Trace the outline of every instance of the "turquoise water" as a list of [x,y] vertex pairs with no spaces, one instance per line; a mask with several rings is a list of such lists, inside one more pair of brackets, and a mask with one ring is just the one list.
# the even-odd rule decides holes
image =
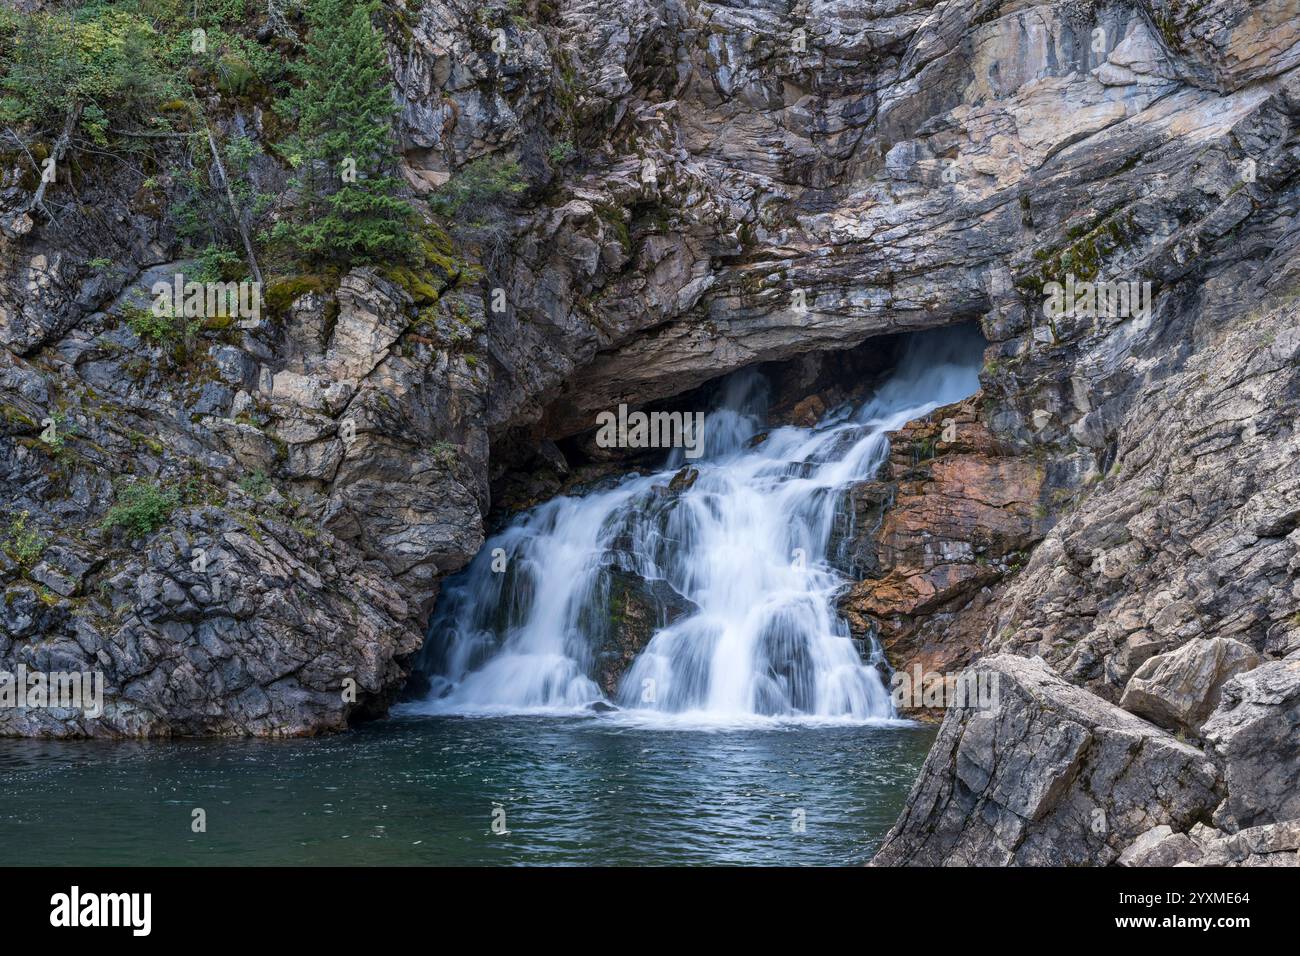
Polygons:
[[[508,717],[405,717],[379,722],[340,736],[301,740],[122,742],[0,740],[0,844],[6,864],[155,865],[514,865],[525,864],[684,865],[846,865],[866,862],[896,817],[934,736],[932,727],[777,724],[722,730],[640,726],[616,717]],[[194,809],[206,811],[207,833],[191,832]]]

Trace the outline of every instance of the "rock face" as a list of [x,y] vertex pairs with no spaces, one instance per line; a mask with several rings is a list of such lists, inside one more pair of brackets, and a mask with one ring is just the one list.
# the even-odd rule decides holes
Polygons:
[[[94,598],[77,602],[90,612],[66,618],[59,607],[46,608],[32,589],[14,588],[4,608],[0,655],[35,672],[97,670],[111,675],[102,716],[36,708],[0,709],[0,734],[27,736],[121,736],[212,733],[294,735],[346,728],[348,715],[360,704],[381,711],[403,674],[394,656],[412,654],[422,642],[402,593],[329,534],[305,534],[283,519],[247,517],[242,523],[225,510],[199,507],[174,518],[171,532],[155,537],[144,551],[99,584]],[[83,577],[73,574],[67,589],[74,600],[81,596]],[[346,640],[336,629],[346,621]]]
[[1190,357],[1186,368],[1163,382],[1142,387],[1116,439],[1114,463],[1036,549],[999,611],[992,647],[1042,655],[1068,677],[1115,701],[1143,662],[1195,638],[1232,638],[1265,655],[1284,655],[1296,647],[1294,572],[1298,555],[1292,487],[1300,473],[1300,443],[1289,423],[1274,419],[1276,407],[1288,407],[1296,387],[1300,334],[1292,307],[1265,311],[1213,337],[1214,347]]
[[1170,653],[1157,655],[1141,665],[1127,684],[1120,702],[1121,707],[1173,731],[1196,735],[1219,701],[1223,684],[1230,678],[1257,665],[1260,661],[1254,650],[1239,641],[1223,638],[1193,639]]
[[[459,455],[449,449],[465,416],[482,416],[470,372],[460,359],[395,345],[407,322],[410,296],[372,272],[359,270],[344,277],[335,295],[332,334],[314,338],[295,326],[293,342],[269,325],[185,344],[182,356],[143,340],[115,314],[121,303],[85,317],[56,346],[31,357],[0,349],[5,411],[0,470],[10,490],[7,551],[16,548],[12,515],[27,513],[44,553],[25,574],[11,563],[0,643],[0,668],[103,673],[108,704],[99,718],[36,710],[0,712],[0,732],[27,735],[301,734],[344,728],[350,718],[381,713],[406,678],[406,659],[418,650],[439,574],[457,566],[482,543],[481,514],[487,505],[486,439],[468,434]],[[108,531],[99,524],[126,474],[135,482],[166,490],[175,509],[155,533]],[[139,301],[151,275],[185,268],[171,263],[129,288],[121,301]],[[54,419],[64,434],[54,442],[42,440],[40,421]],[[308,294],[295,299],[297,316],[323,307]],[[134,353],[142,374],[124,374],[122,365]],[[448,451],[428,450],[441,439]]]
[[[493,480],[538,461],[568,468],[555,443],[581,445],[599,410],[672,398],[742,366],[849,348],[890,333],[977,320],[989,344],[979,398],[896,435],[888,476],[853,491],[857,528],[846,556],[860,580],[844,604],[857,632],[876,631],[894,664],[951,671],[988,652],[1005,685],[998,711],[951,713],[881,862],[1108,862],[1185,857],[1244,862],[1284,855],[1297,808],[1294,658],[1300,644],[1300,23],[1293,0],[1177,2],[764,3],[429,0],[387,9],[403,169],[414,196],[429,196],[478,158],[518,161],[527,185],[490,242],[452,244],[436,215],[424,223],[439,253],[413,275],[378,269],[268,279],[266,315],[250,326],[207,324],[166,345],[136,333],[129,318],[155,280],[188,269],[168,208],[183,192],[168,176],[145,188],[121,164],[80,156],[75,186],[61,179],[46,194],[59,220],[27,208],[24,157],[4,153],[0,202],[0,669],[99,670],[107,678],[105,714],[0,712],[0,733],[70,735],[311,733],[381,712],[404,679],[444,577],[480,548]],[[176,495],[165,521],[145,533],[102,527],[126,477]],[[1053,282],[1137,282],[1137,308],[1046,310]],[[277,137],[272,111],[213,101],[213,123],[268,145]],[[1203,752],[1115,705],[1119,702],[1205,740]],[[267,167],[254,186],[281,197],[289,171]],[[620,660],[643,632],[648,609],[608,652]],[[789,420],[815,421],[825,402],[791,406]]]
[[1221,798],[1216,768],[1203,752],[1085,691],[1067,683],[1039,659],[1000,655],[980,660],[974,672],[996,676],[997,704],[990,709],[950,708],[903,813],[872,861],[876,865],[1075,865],[1112,862],[1141,835],[1161,825],[1182,831],[1207,818]]
[[1215,817],[1215,824],[1230,831],[1263,824],[1300,820],[1300,653],[1294,653],[1281,661],[1273,661],[1232,679],[1224,686],[1219,706],[1201,732],[1223,764],[1229,797]]
[[978,420],[975,400],[933,411],[926,421],[912,423],[891,437],[891,458],[875,480],[852,488],[852,529],[839,545],[845,569],[861,579],[841,600],[841,608],[856,635],[875,634],[895,670],[954,674],[977,656],[1003,581],[1019,565],[1046,528],[1039,501],[1045,473],[1035,461],[1008,454]]

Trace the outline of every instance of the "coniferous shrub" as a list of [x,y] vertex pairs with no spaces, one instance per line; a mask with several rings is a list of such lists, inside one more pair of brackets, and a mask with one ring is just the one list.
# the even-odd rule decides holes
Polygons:
[[414,248],[411,206],[398,195],[401,183],[394,171],[393,121],[397,109],[387,75],[382,39],[371,21],[375,5],[367,0],[314,0],[308,11],[308,29],[305,52],[293,69],[301,82],[276,104],[283,116],[297,121],[297,131],[283,152],[298,172],[299,203],[290,218],[276,224],[271,239],[284,242],[308,259],[350,264],[379,263],[411,257]]

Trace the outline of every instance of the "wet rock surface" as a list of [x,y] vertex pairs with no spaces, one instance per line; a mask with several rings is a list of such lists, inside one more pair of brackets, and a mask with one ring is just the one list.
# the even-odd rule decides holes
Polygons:
[[698,609],[693,603],[676,592],[666,581],[648,580],[612,566],[600,585],[606,593],[598,604],[606,620],[591,622],[588,632],[593,635],[592,650],[595,657],[595,678],[602,691],[612,700],[618,700],[620,683],[635,659],[659,629]]
[[[891,437],[891,457],[876,479],[851,489],[850,531],[841,545],[849,573],[862,579],[843,595],[840,606],[856,636],[874,635],[880,642],[890,665],[898,671],[944,674],[957,673],[981,653],[983,637],[1004,581],[1023,563],[1029,550],[1047,528],[1041,503],[1045,473],[1037,461],[1007,453],[977,419],[977,401],[971,400],[935,410],[926,420],[910,424]],[[937,720],[942,714],[907,706],[903,712]]]

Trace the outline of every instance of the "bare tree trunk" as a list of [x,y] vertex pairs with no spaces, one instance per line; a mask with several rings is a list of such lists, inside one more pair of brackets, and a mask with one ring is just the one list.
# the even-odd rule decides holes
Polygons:
[[[79,120],[82,110],[82,104],[78,103],[66,117],[63,129],[55,142],[51,155],[57,175],[57,169],[70,144],[71,137]],[[38,186],[27,206],[27,212],[39,207],[51,221],[52,216],[43,204],[44,195],[50,182],[55,176],[47,180],[38,166],[38,170],[42,173]]]
[[263,278],[256,260],[253,246],[240,209],[234,195],[211,128],[207,127],[207,135],[213,159],[223,186],[244,246],[250,270],[255,281],[262,285]]

